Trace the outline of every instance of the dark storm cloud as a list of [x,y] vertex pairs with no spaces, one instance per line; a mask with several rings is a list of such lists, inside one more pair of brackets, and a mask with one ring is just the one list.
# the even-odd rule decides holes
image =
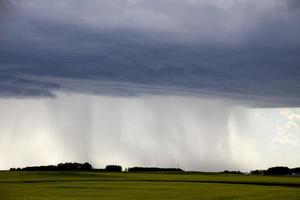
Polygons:
[[299,9],[300,7],[300,1],[298,0],[289,0],[288,3],[290,7],[291,8],[295,9]]
[[[0,93],[4,96],[51,96],[58,90],[103,94],[122,95],[155,94],[204,95],[221,96],[241,100],[247,103],[253,101],[259,106],[273,105],[300,106],[300,52],[300,26],[298,21],[299,13],[286,9],[298,3],[291,1],[281,1],[285,3],[273,0],[251,1],[179,1],[173,4],[169,1],[130,1],[120,0],[113,3],[109,1],[86,1],[85,5],[77,1],[65,1],[56,2],[52,7],[52,1],[13,1],[15,6],[14,14],[7,19],[4,27],[0,32]],[[106,16],[95,14],[102,6],[106,6]]]
[[[0,0],[0,22],[3,23],[4,23],[4,20],[8,14],[8,13],[12,6],[11,2],[7,0]],[[1,28],[1,24],[0,26]]]
[[8,0],[0,0],[0,10],[2,10],[2,11],[6,9],[8,9],[12,6],[10,1]]

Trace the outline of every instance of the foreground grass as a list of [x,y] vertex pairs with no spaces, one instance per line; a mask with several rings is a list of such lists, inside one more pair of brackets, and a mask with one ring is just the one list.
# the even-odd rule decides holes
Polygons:
[[0,200],[65,200],[102,199],[100,200],[128,199],[132,200],[139,199],[196,199],[213,200],[218,199],[222,200],[231,199],[247,200],[254,199],[270,199],[300,200],[300,178],[292,177],[270,177],[254,176],[194,173],[179,173],[167,174],[149,173],[145,174],[131,173],[115,173],[77,172],[0,172]]

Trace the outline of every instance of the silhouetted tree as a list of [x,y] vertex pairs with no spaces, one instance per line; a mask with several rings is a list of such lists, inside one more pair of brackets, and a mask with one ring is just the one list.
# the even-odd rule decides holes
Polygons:
[[93,168],[91,164],[86,162],[87,163],[85,163],[81,166],[81,170],[88,171],[92,170]]
[[165,168],[149,167],[132,167],[134,168],[129,168],[127,169],[129,173],[130,172],[183,172],[183,170],[179,168]]
[[291,169],[291,173],[294,174],[300,174],[300,166],[299,168],[295,168]]
[[252,170],[250,173],[250,174],[255,175],[264,175],[266,171],[267,170]]
[[108,172],[122,172],[122,166],[116,165],[109,165],[105,167],[105,171]]
[[275,167],[269,168],[267,171],[266,169],[265,175],[289,175],[291,174],[291,170],[287,167],[277,166],[279,167]]
[[223,172],[221,173],[230,174],[244,174],[242,172],[238,171],[230,171],[226,170]]
[[41,166],[37,166],[27,167],[20,169],[22,168],[16,168],[18,169],[12,168],[9,170],[13,171],[88,171],[93,170],[93,168],[91,164],[87,163],[82,164],[78,163],[61,163],[57,165]]

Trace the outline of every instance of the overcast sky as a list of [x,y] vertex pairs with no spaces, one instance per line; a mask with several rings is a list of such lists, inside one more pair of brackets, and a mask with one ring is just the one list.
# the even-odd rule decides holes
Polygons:
[[[179,162],[189,169],[220,170],[226,168],[236,169],[240,168],[247,169],[248,163],[255,163],[252,167],[263,167],[281,163],[276,155],[286,155],[287,160],[281,162],[293,166],[300,162],[299,152],[300,140],[300,44],[300,1],[296,0],[84,0],[0,0],[0,115],[8,122],[1,126],[3,156],[0,160],[0,167],[5,168],[9,166],[62,161],[69,159],[90,161],[100,166],[110,160],[127,164],[162,165],[174,165]],[[106,152],[113,151],[107,145],[123,147],[105,159],[95,158],[97,150],[87,153],[90,145],[95,147],[101,143]],[[44,142],[50,146],[44,152],[50,160],[43,160],[44,154],[36,155],[31,148]],[[19,161],[21,151],[26,152],[28,159]],[[167,152],[159,158],[154,158],[158,151]],[[28,113],[41,113],[42,117],[28,116]],[[258,127],[255,122],[259,117],[264,123]],[[97,118],[109,117],[102,123],[97,123]],[[13,143],[18,147],[15,151],[7,148]],[[139,148],[144,150],[144,154],[132,153]],[[26,145],[28,134],[32,136],[32,141]],[[127,138],[140,138],[148,142],[142,142]],[[65,103],[76,106],[75,110],[67,107]],[[115,116],[130,115],[129,119]],[[249,155],[249,159],[245,159],[240,155]],[[202,146],[197,151],[192,146]],[[57,149],[50,159],[53,148]],[[115,143],[111,141],[126,137]],[[76,152],[75,147],[82,146]],[[259,159],[260,152],[265,152]],[[177,143],[182,139],[185,143]]]

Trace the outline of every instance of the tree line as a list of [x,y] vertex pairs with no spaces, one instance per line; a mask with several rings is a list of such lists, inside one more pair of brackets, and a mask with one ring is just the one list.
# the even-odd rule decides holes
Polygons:
[[72,162],[74,163],[61,163],[57,165],[38,166],[34,166],[22,168],[11,168],[10,171],[89,171],[93,170],[93,168],[91,164],[86,162],[86,163],[81,164],[81,163]]
[[[88,162],[84,163],[68,162],[70,163],[61,163],[57,165],[40,166],[36,166],[21,168],[11,168],[10,171],[88,171],[111,172],[122,172],[123,170],[122,166],[118,165],[108,165],[104,168],[103,169],[99,169],[93,168],[93,166],[89,163]],[[278,166],[276,167],[272,167],[266,170],[252,170],[249,174],[256,175],[295,175],[300,176],[300,167],[298,168],[291,168],[291,169],[287,167]],[[133,167],[131,168],[125,168],[124,172],[183,172],[185,171],[179,168],[169,168],[147,167]],[[221,173],[236,174],[244,174],[243,172],[237,171],[225,171]]]
[[122,167],[117,165],[109,165],[107,166],[103,169],[95,169],[91,164],[87,162],[82,164],[80,163],[72,162],[68,162],[70,163],[61,163],[57,165],[38,166],[34,166],[22,168],[11,168],[10,171],[94,171],[113,172],[122,172]]
[[280,166],[276,166],[278,167],[272,167],[266,170],[254,170],[250,172],[251,174],[256,175],[300,175],[300,167],[296,168],[291,168]]
[[[93,167],[90,163],[82,163],[84,164],[73,162],[69,162],[71,163],[61,163],[57,165],[38,166],[34,166],[22,168],[10,168],[10,171],[88,171],[109,172],[122,172],[123,170],[122,166],[118,165],[107,165],[104,169],[100,169],[94,168]],[[131,168],[127,168],[123,171],[130,172],[183,172],[184,170],[177,168],[168,168],[148,167],[133,167]]]

